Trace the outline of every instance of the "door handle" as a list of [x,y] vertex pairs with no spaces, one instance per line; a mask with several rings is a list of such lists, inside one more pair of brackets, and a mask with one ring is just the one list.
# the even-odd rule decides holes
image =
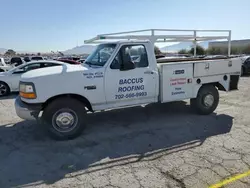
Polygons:
[[205,69],[209,69],[209,63],[206,63],[205,68]]
[[152,71],[145,71],[144,74],[154,74],[154,72]]

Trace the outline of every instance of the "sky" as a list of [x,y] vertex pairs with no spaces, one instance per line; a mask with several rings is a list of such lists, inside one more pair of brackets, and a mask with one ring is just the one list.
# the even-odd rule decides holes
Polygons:
[[107,33],[134,30],[157,28],[172,29],[227,29],[232,30],[232,39],[245,39],[250,38],[250,0],[158,0],[39,0],[0,0],[0,48],[4,48],[24,51],[37,52],[45,52],[65,50],[72,48],[78,45],[83,45],[85,40],[102,33]]

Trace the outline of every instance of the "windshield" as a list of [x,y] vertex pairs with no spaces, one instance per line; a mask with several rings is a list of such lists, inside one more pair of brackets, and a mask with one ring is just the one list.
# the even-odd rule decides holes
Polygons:
[[116,44],[100,44],[91,55],[89,55],[85,62],[87,64],[91,66],[92,65],[100,66],[104,66],[107,61],[108,61],[114,50],[116,46]]

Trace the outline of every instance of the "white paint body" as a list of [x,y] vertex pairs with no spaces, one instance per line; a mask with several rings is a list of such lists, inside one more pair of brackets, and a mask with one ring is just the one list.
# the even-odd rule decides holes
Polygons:
[[[85,64],[80,66],[66,64],[62,66],[56,67],[45,68],[31,71],[22,75],[21,82],[32,82],[35,87],[37,99],[30,99],[20,98],[27,104],[44,103],[53,97],[68,94],[73,94],[81,96],[87,99],[94,111],[127,107],[151,103],[177,101],[196,97],[199,89],[203,84],[210,83],[220,83],[226,91],[229,91],[230,75],[240,75],[241,67],[241,61],[237,59],[203,60],[183,62],[174,62],[157,64],[154,52],[154,45],[148,41],[121,41],[115,43],[116,47],[111,56],[103,67],[96,66],[90,66]],[[110,68],[111,63],[122,46],[127,45],[134,45],[136,44],[145,46],[149,63],[148,67],[137,68],[125,71],[115,70]],[[142,86],[143,84],[143,89],[139,91],[123,91],[122,88],[129,89]],[[128,83],[122,84],[126,78]],[[201,79],[201,83],[197,83],[197,79]],[[227,74],[227,80],[222,79]],[[86,89],[93,86],[96,89]]]
[[[19,70],[21,70],[28,66],[36,64],[49,63],[61,65],[64,65],[64,63],[56,61],[33,61],[35,62],[31,62],[20,65],[11,69],[5,72],[1,73],[0,74],[0,81],[6,83],[9,87],[11,92],[19,91],[19,83],[21,76],[24,73]],[[45,69],[46,68],[42,68],[41,70]]]

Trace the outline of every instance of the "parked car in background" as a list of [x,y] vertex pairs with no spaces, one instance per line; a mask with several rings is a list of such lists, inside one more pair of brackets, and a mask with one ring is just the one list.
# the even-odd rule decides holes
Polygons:
[[242,68],[241,75],[246,75],[244,74],[250,73],[250,56],[245,56],[241,58],[242,62]]
[[31,62],[32,61],[45,60],[42,56],[41,56],[32,56],[31,58]]
[[8,65],[10,64],[10,58],[4,58],[5,63]]
[[204,58],[209,59],[209,58],[213,59],[218,58],[218,59],[223,58],[227,58],[227,56],[225,55],[206,55],[208,56],[204,56]]
[[22,64],[26,63],[23,58],[19,57],[12,57],[10,60],[10,65],[14,66],[18,66]]
[[86,59],[79,59],[78,62],[82,64],[84,63]]
[[5,61],[5,59],[4,58],[0,58],[0,72],[4,72],[10,70],[12,67],[11,66],[6,64]]
[[76,61],[80,60],[80,57],[71,57],[72,60]]
[[162,54],[157,54],[155,55],[156,59],[163,58],[166,56]]
[[56,66],[61,66],[65,64],[65,63],[57,61],[34,61],[32,62],[31,62],[17,66],[6,72],[0,73],[0,96],[4,96],[8,95],[12,92],[19,91],[19,81],[22,74],[32,70],[49,67]]
[[31,60],[29,56],[25,56],[24,59],[25,62],[30,62]]
[[72,60],[66,59],[59,58],[61,59],[56,60],[58,61],[70,64],[78,64],[78,65],[82,63]]

